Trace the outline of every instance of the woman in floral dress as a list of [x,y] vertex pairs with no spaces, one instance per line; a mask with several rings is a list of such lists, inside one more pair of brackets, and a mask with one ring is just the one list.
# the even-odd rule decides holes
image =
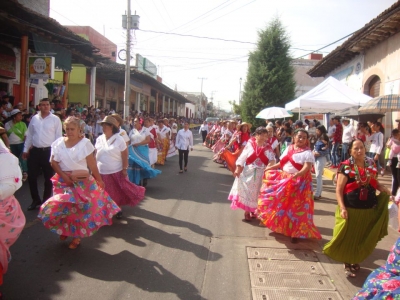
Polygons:
[[[69,246],[70,249],[76,249],[79,245],[82,237],[88,237],[92,235],[102,226],[112,224],[112,217],[121,210],[104,190],[104,184],[97,167],[96,160],[93,154],[94,148],[88,139],[83,137],[83,128],[84,122],[75,117],[68,117],[64,124],[66,133],[66,137],[61,137],[54,142],[51,147],[51,164],[56,174],[52,179],[53,185],[53,197],[49,198],[41,207],[38,217],[42,220],[44,226],[60,236],[60,240],[65,240],[69,237],[74,237]],[[73,174],[77,172],[81,173],[78,178]],[[93,176],[89,175],[88,170],[89,166]]]
[[393,246],[387,259],[386,264],[374,270],[367,278],[361,290],[354,296],[353,300],[366,300],[364,299],[373,300],[387,300],[400,299],[400,237]]
[[[220,155],[221,159],[225,160],[228,169],[234,174],[235,168],[235,163],[238,158],[246,145],[248,140],[250,139],[250,131],[252,124],[245,122],[237,125],[237,130],[232,136],[228,144],[225,148]],[[232,148],[232,152],[230,151]]]
[[245,212],[245,221],[251,221],[251,213],[254,213],[257,207],[258,192],[261,186],[263,174],[266,166],[275,159],[271,147],[266,142],[268,135],[267,129],[260,127],[255,130],[255,138],[250,139],[236,162],[236,168],[234,172],[235,181],[229,194],[228,199],[232,201],[231,206],[232,209],[243,209]]
[[[15,242],[18,238],[24,227],[26,222],[24,214],[17,199],[14,197],[14,193],[22,186],[22,176],[18,160],[6,147],[4,143],[0,140],[0,211],[0,287],[3,282],[3,276],[7,271],[11,256],[9,249]],[[0,291],[0,299],[2,299],[2,294]]]
[[[311,168],[313,163],[315,162],[314,157],[308,145],[308,134],[306,130],[302,129],[295,130],[294,140],[294,144],[289,146],[283,153],[280,158],[280,163],[267,168],[265,174],[259,197],[257,210],[259,218],[264,225],[273,231],[291,237],[291,242],[296,243],[298,238],[310,238],[321,239],[321,236],[313,222],[314,205],[313,200]],[[275,170],[279,168],[283,170]]]

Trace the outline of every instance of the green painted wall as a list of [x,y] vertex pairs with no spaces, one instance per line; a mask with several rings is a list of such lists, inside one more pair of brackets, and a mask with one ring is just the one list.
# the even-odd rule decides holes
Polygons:
[[[85,104],[89,105],[90,90],[90,86],[86,84],[86,68],[82,65],[78,65],[74,64],[70,75],[69,82],[68,98],[70,103],[74,103],[81,102],[83,106]],[[62,82],[63,80],[63,71],[55,71],[55,80]]]
[[[74,64],[70,76],[69,83],[72,84],[86,84],[86,67],[82,65],[78,65]],[[63,72],[61,71],[55,71],[55,80],[63,82]]]
[[73,65],[73,69],[71,72],[69,82],[71,84],[86,84],[86,67],[85,67],[82,65]]
[[90,93],[90,86],[85,84],[70,84],[69,86],[68,97],[69,103],[76,103],[81,102],[83,106],[84,104],[89,105]]
[[54,74],[54,79],[61,82],[63,81],[63,72],[61,71],[55,71]]

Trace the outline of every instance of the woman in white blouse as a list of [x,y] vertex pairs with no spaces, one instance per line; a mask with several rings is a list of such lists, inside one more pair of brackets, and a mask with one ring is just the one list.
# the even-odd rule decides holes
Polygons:
[[258,195],[262,182],[262,178],[264,173],[265,167],[271,163],[275,163],[273,150],[267,142],[268,132],[264,127],[258,127],[255,132],[255,137],[250,139],[247,143],[238,159],[236,161],[236,168],[234,172],[235,181],[229,194],[228,199],[232,201],[231,208],[234,209],[243,209],[244,211],[245,221],[251,221],[251,214],[254,214],[257,208]]
[[384,168],[381,168],[379,157],[383,148],[384,142],[384,128],[383,128],[381,123],[379,122],[372,122],[371,121],[370,126],[372,133],[368,138],[368,140],[370,143],[370,147],[369,152],[366,153],[367,157],[373,158],[378,168],[378,172],[380,170],[382,177],[384,174]]
[[[60,137],[51,145],[51,165],[56,173],[52,178],[53,188],[53,196],[42,205],[38,216],[42,221],[44,226],[60,236],[60,240],[64,241],[68,237],[74,237],[69,246],[70,249],[75,249],[79,246],[81,238],[91,236],[103,225],[111,225],[113,216],[121,210],[104,190],[104,184],[97,167],[96,160],[93,154],[94,148],[92,144],[88,139],[83,137],[84,122],[75,117],[68,117],[64,123],[66,133],[66,137]],[[93,177],[88,173],[88,167],[91,170]]]
[[112,117],[116,120],[118,124],[119,132],[120,136],[122,137],[128,147],[129,143],[130,145],[130,140],[127,132],[122,128],[123,122],[124,124],[122,117],[118,114],[112,114],[111,117]]
[[[14,193],[22,186],[22,176],[18,160],[6,147],[2,140],[0,138],[0,222],[0,285],[2,285],[3,280],[3,276],[7,271],[11,256],[9,249],[17,240],[25,225],[25,217],[22,211],[18,200],[14,197]],[[2,299],[2,294],[0,291],[0,299]]]
[[[105,185],[105,190],[119,207],[126,205],[134,206],[144,199],[145,188],[134,184],[129,181],[127,172],[128,168],[128,149],[124,139],[121,135],[118,122],[113,116],[106,116],[101,123],[103,130],[103,135],[97,138],[95,148],[97,149],[96,154],[97,166]],[[122,211],[117,213],[116,218],[120,219],[122,216]]]
[[264,225],[273,231],[290,237],[293,243],[297,242],[297,238],[310,238],[321,239],[321,236],[313,222],[314,207],[311,168],[315,161],[314,155],[309,147],[309,136],[306,130],[301,128],[296,130],[294,134],[294,144],[291,144],[283,153],[278,164],[268,167],[264,175],[263,184],[260,190],[257,209],[258,217]]
[[161,171],[152,168],[150,164],[149,153],[149,149],[148,145],[151,140],[150,133],[147,127],[142,127],[139,118],[134,118],[134,127],[129,134],[131,144],[128,146],[129,162],[128,174],[129,180],[137,185],[141,184],[143,187],[147,187],[147,180],[156,177]]
[[184,122],[184,128],[178,131],[178,133],[176,139],[176,143],[175,145],[178,150],[179,154],[179,165],[180,169],[179,173],[183,173],[182,164],[183,159],[184,161],[184,167],[185,173],[187,170],[189,148],[190,146],[190,150],[193,151],[193,135],[191,131],[189,129],[189,124],[188,122]]

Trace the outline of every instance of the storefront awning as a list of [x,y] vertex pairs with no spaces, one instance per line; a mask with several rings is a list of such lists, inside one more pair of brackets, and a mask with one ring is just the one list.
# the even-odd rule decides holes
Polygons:
[[63,70],[68,72],[72,70],[72,64],[71,60],[72,60],[71,52],[65,48],[61,46],[48,41],[40,36],[32,33],[33,40],[36,53],[47,56],[51,56],[55,57],[55,67]]

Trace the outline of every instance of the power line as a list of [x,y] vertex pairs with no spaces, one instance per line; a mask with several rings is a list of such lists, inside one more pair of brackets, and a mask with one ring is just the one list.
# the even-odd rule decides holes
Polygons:
[[[228,1],[230,0],[226,1],[210,10],[197,17],[196,18],[189,21],[179,26],[172,29],[173,30],[179,29],[180,28],[184,26],[193,22],[203,16],[214,10],[228,2],[230,2]],[[153,37],[143,41],[141,42],[145,42],[147,41],[158,37],[161,36],[160,34],[159,36]]]
[[[256,1],[257,0],[254,0],[241,6],[240,7],[221,16],[219,16],[219,17],[207,22],[208,23],[201,24],[200,26],[203,26],[208,24],[225,16],[242,8]],[[199,26],[197,27],[196,27],[185,32],[189,32],[198,28],[199,28]]]
[[155,7],[158,13],[165,24],[167,27],[167,22],[165,20],[163,16],[159,10],[158,7],[154,2],[154,0],[152,0],[152,3]]
[[60,13],[56,11],[50,7],[50,11],[51,10],[64,18],[69,21],[73,23],[74,24],[79,25],[77,26],[82,26],[77,23],[66,17]]
[[[178,27],[173,29],[174,30],[185,26],[196,21],[196,20],[199,21],[203,19],[205,19],[201,17],[206,17],[209,13],[215,10],[217,10],[214,12],[216,12],[227,7],[237,1],[238,0],[235,0],[231,2],[228,0],[208,11],[199,16],[192,20],[183,24]],[[225,4],[229,2],[230,2],[229,4],[225,5]],[[222,6],[224,7],[221,7]]]
[[164,8],[165,12],[166,12],[169,19],[172,25],[175,26],[173,21],[165,5],[164,4],[163,0],[160,0],[161,3]]
[[175,35],[184,37],[188,37],[204,39],[215,40],[229,42],[234,42],[248,44],[253,44],[255,45],[257,43],[243,41],[233,40],[224,39],[220,38],[209,37],[203,36],[190,35],[175,33],[169,32],[165,32],[149,30],[139,29],[140,31],[154,33],[158,33],[170,35]]
[[313,53],[317,52],[330,46],[337,43],[338,42],[344,39],[349,37],[355,33],[356,31],[353,32],[341,38],[340,39],[333,42],[323,47],[301,56],[295,59],[299,59],[309,55]]

